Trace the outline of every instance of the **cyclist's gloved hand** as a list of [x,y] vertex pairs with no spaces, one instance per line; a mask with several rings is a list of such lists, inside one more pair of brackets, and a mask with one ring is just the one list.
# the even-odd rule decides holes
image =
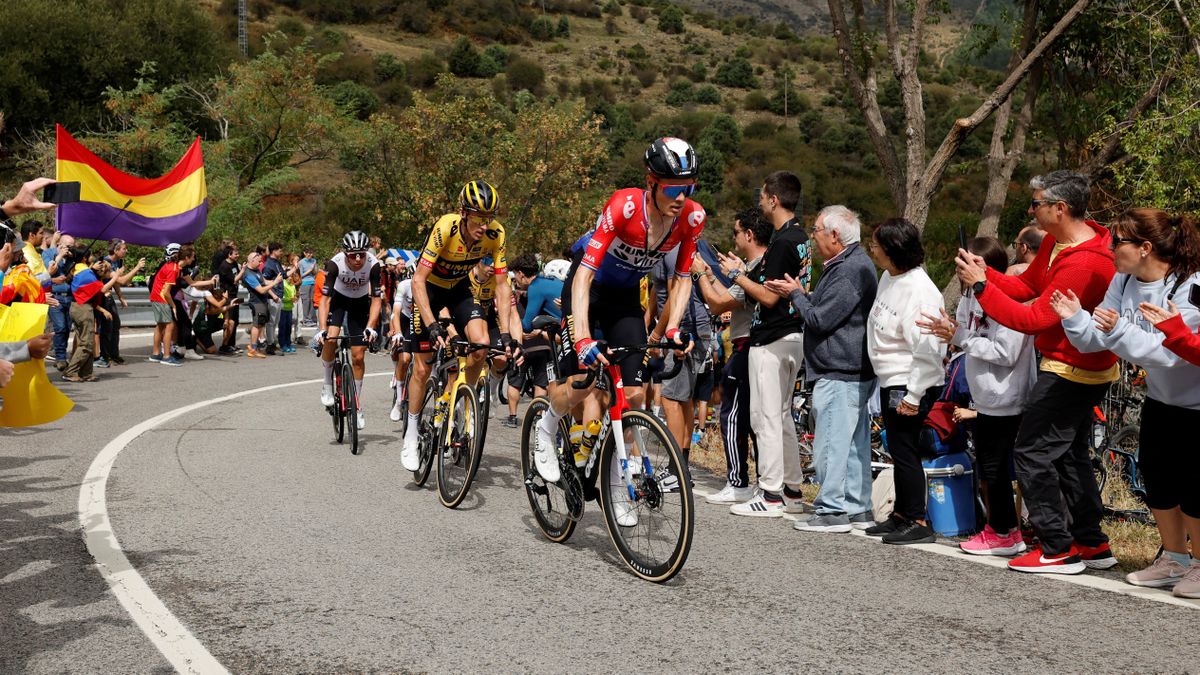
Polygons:
[[690,334],[682,332],[676,328],[674,329],[668,329],[665,333],[665,340],[679,345],[679,349],[675,351],[685,354],[691,351],[692,343]]
[[319,330],[312,338],[310,342],[310,346],[315,355],[320,356],[323,350],[326,333],[324,330]]
[[404,337],[400,332],[395,334],[391,335],[390,342],[391,347],[395,349],[399,349],[403,346],[405,341]]
[[445,340],[447,333],[446,328],[439,323],[434,323],[428,326],[428,332],[431,343],[437,344]]
[[519,366],[523,360],[521,343],[513,338],[510,333],[501,333],[500,337],[500,341],[507,353],[507,355],[515,361]]
[[364,329],[364,341],[369,344],[375,342],[378,337],[377,331],[372,328],[368,327]]
[[585,367],[590,367],[596,363],[601,356],[602,351],[600,343],[593,339],[581,339],[575,343],[575,348],[580,364]]

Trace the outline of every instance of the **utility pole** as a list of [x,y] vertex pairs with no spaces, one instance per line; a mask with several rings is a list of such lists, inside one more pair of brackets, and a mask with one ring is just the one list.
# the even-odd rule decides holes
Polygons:
[[785,127],[788,120],[788,77],[790,69],[785,64],[784,69],[784,91]]
[[248,56],[247,15],[247,0],[238,0],[238,46],[241,54],[244,58]]

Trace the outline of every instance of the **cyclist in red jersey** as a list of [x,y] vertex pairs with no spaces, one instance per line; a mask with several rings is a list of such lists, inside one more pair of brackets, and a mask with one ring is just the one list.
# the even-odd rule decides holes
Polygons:
[[[562,300],[564,331],[559,363],[560,377],[569,382],[583,378],[584,369],[608,364],[600,339],[612,346],[633,346],[647,343],[646,327],[640,300],[639,281],[669,252],[679,249],[675,271],[675,282],[671,285],[664,315],[650,337],[650,342],[661,342],[664,337],[684,347],[678,327],[691,295],[690,264],[706,221],[702,206],[686,198],[696,190],[697,162],[692,146],[678,138],[659,138],[645,152],[646,189],[621,189],[612,195],[596,223],[573,247],[574,260],[565,282]],[[601,417],[601,400],[589,389],[577,390],[561,381],[550,386],[550,407],[537,426],[538,441],[534,466],[545,481],[556,482],[562,477],[555,453],[555,435],[559,419],[583,401],[585,420]],[[642,356],[633,353],[618,362],[631,406],[642,406]]]

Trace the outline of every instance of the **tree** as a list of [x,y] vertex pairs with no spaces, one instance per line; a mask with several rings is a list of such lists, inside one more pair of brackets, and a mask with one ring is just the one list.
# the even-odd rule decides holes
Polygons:
[[719,194],[724,186],[724,176],[726,165],[725,155],[709,140],[703,137],[696,148],[697,160],[699,172],[698,179],[698,184],[706,192],[713,194]]
[[844,73],[855,100],[866,121],[867,134],[887,180],[895,208],[920,229],[924,229],[932,199],[950,162],[968,135],[1006,101],[1034,64],[1084,11],[1093,0],[1077,0],[1034,45],[1020,62],[1009,70],[1005,79],[971,115],[957,119],[932,157],[927,159],[925,107],[918,67],[927,25],[930,21],[930,0],[914,0],[907,30],[902,33],[899,3],[895,0],[881,0],[885,56],[901,89],[904,121],[902,134],[905,151],[905,163],[902,168],[878,101],[877,45],[876,28],[865,12],[863,2],[853,1],[853,24],[848,21],[842,0],[827,0]]
[[447,65],[451,73],[460,77],[478,77],[482,75],[481,55],[469,38],[462,35],[454,44],[447,57]]
[[737,56],[721,64],[718,68],[714,77],[715,82],[725,86],[749,89],[757,88],[758,84],[753,67],[746,58]]
[[659,13],[658,29],[669,34],[679,34],[684,32],[683,12],[677,5],[668,5]]
[[735,119],[730,115],[723,114],[715,116],[705,129],[701,133],[699,142],[709,144],[727,157],[735,157],[739,154],[742,140],[742,132]]
[[570,37],[570,29],[568,17],[564,15],[560,17],[557,26],[556,33],[556,37],[565,39]]
[[545,73],[541,66],[531,60],[522,57],[518,57],[511,61],[506,69],[506,73],[510,87],[515,91],[526,90],[535,93],[540,91],[545,78]]
[[533,38],[540,41],[548,41],[554,39],[556,32],[556,25],[547,17],[543,16],[539,16],[530,23],[530,33]]

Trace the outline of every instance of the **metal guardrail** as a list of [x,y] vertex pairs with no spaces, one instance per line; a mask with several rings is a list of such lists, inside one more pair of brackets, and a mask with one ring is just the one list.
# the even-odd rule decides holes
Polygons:
[[[133,287],[127,286],[121,288],[121,292],[129,306],[125,308],[118,308],[122,326],[135,327],[153,327],[155,323],[149,295],[149,287]],[[245,302],[248,293],[242,288],[238,293]]]

